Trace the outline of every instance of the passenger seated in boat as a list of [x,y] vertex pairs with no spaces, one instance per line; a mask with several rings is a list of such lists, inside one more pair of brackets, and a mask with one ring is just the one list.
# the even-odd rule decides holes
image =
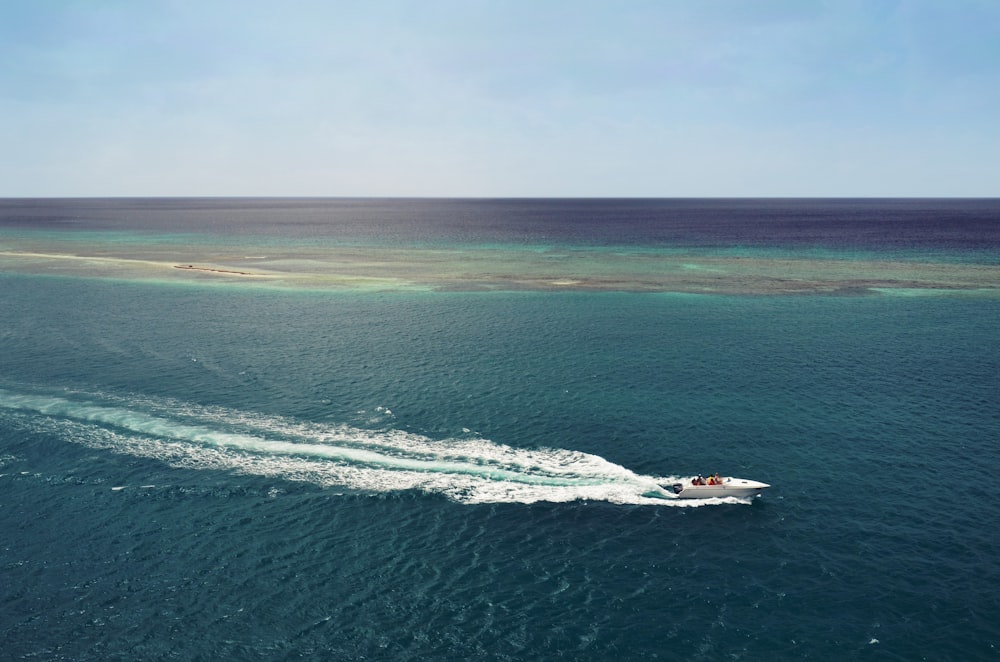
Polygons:
[[707,481],[708,486],[709,485],[716,485],[717,483],[715,476],[710,475]]
[[722,485],[724,481],[718,472],[714,475],[711,480],[714,480],[714,483],[709,482],[711,483],[709,484]]
[[700,474],[693,479],[692,480],[692,484],[695,485],[705,485],[705,480]]

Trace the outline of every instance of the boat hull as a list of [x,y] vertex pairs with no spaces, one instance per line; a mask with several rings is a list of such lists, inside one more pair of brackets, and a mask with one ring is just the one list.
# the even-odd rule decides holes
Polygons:
[[759,495],[771,485],[751,480],[727,477],[721,485],[693,485],[690,479],[672,485],[671,487],[677,498],[686,499],[701,499],[735,497],[740,498],[751,498]]

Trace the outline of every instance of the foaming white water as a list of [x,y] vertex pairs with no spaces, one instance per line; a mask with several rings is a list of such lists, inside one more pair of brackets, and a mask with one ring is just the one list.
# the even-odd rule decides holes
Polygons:
[[366,430],[350,426],[310,423],[228,409],[203,407],[176,401],[72,394],[66,397],[43,394],[17,393],[0,389],[0,409],[16,414],[34,428],[52,433],[73,442],[135,456],[153,458],[177,467],[215,469],[308,482],[323,486],[377,492],[415,489],[444,495],[458,502],[477,503],[596,500],[627,504],[648,504],[690,507],[737,500],[679,501],[658,485],[674,481],[674,477],[643,476],[595,455],[563,449],[519,449],[482,439],[434,439],[400,430]]

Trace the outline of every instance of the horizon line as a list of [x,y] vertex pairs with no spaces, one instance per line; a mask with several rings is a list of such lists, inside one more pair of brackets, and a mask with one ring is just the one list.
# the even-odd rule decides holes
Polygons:
[[908,200],[1000,200],[1000,195],[813,195],[771,195],[749,196],[744,195],[670,196],[560,195],[548,196],[528,195],[524,196],[456,195],[388,195],[288,194],[259,195],[205,194],[188,195],[56,195],[34,196],[0,196],[1,201],[36,200],[138,200],[191,199],[217,200],[238,199],[277,200],[497,200],[695,200]]

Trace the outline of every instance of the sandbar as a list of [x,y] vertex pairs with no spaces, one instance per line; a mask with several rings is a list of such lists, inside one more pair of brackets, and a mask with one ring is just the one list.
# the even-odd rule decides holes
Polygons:
[[193,246],[181,257],[176,246],[104,246],[87,251],[76,245],[73,252],[56,250],[67,247],[56,244],[54,249],[37,250],[34,246],[0,251],[0,272],[41,274],[134,280],[217,282],[233,287],[254,286],[309,290],[325,289],[475,291],[584,291],[661,292],[733,295],[830,295],[857,296],[921,292],[974,296],[1000,296],[1000,264],[891,260],[744,256],[633,251],[629,252],[569,248],[544,252],[519,248],[408,248],[373,246],[298,247],[269,252],[268,257],[239,255],[209,246]]

